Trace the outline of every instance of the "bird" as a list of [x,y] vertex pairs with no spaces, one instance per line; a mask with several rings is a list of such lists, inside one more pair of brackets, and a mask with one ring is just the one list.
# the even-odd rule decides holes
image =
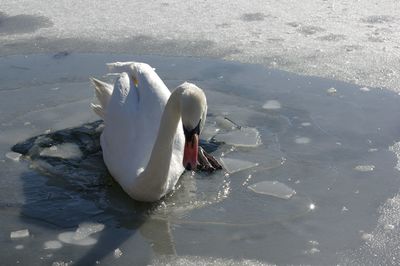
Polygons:
[[94,88],[97,102],[91,103],[92,110],[104,120],[104,128],[100,138],[100,142],[103,154],[103,160],[109,172],[127,194],[134,200],[148,202],[158,201],[174,189],[180,177],[185,170],[205,169],[211,171],[222,168],[218,161],[199,147],[199,136],[205,124],[207,109],[207,101],[203,90],[194,84],[185,82],[175,88],[171,93],[162,80],[151,66],[145,63],[135,62],[116,62],[107,64],[109,71],[119,73],[113,85],[92,77],[90,78]]

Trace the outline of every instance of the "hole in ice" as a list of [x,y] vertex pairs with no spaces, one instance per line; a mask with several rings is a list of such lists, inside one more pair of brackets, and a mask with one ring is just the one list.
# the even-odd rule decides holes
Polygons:
[[48,147],[50,148],[45,148],[40,152],[40,156],[59,157],[57,158],[68,159],[78,159],[82,157],[82,153],[77,144],[73,143],[64,143],[59,145]]
[[91,237],[91,235],[101,231],[105,228],[104,224],[96,223],[82,223],[75,232],[65,232],[58,235],[58,239],[63,242],[65,243],[83,246],[93,245],[98,242],[97,241],[96,239]]
[[271,110],[276,110],[281,108],[281,105],[279,101],[275,100],[269,100],[262,106],[264,109]]
[[296,194],[295,190],[294,190],[286,185],[277,181],[264,181],[248,186],[248,188],[254,192],[259,194],[263,194],[283,199],[289,199],[294,195]]
[[229,173],[233,173],[247,169],[257,166],[259,164],[251,162],[242,160],[229,158],[223,157],[221,157],[220,160],[223,165],[224,169],[226,169]]
[[255,128],[246,127],[242,127],[239,129],[234,130],[224,133],[220,133],[215,136],[215,140],[218,142],[222,142],[226,144],[241,147],[255,147],[261,145],[261,140],[259,131]]

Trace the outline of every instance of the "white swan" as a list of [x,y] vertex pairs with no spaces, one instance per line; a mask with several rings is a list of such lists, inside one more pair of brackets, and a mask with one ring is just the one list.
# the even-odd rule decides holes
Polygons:
[[99,104],[92,104],[93,110],[104,119],[105,126],[101,136],[101,145],[103,152],[103,159],[110,173],[127,193],[134,199],[141,201],[157,201],[173,189],[185,168],[195,169],[198,162],[198,137],[205,123],[207,108],[206,97],[202,90],[193,84],[185,82],[179,86],[171,93],[153,69],[148,64],[132,62],[116,63],[107,64],[112,72],[123,72],[116,81],[114,86],[92,78]]

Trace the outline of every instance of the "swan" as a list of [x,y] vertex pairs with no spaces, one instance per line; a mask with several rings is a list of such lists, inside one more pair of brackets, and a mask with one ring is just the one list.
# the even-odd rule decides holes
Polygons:
[[112,85],[91,77],[98,103],[91,103],[92,110],[104,120],[104,128],[100,138],[104,162],[110,173],[128,195],[135,200],[150,202],[157,201],[173,190],[177,182],[185,169],[194,170],[200,162],[203,168],[214,170],[221,168],[218,162],[199,147],[199,136],[205,124],[207,109],[206,97],[203,91],[194,84],[186,82],[180,85],[171,93],[152,67],[146,63],[132,62],[117,62],[108,64],[109,70],[120,73],[113,86]]

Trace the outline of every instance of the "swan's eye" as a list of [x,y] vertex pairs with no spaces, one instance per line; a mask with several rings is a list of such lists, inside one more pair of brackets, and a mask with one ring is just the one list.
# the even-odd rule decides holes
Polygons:
[[134,84],[137,88],[138,84],[138,79],[133,75],[132,74],[132,79],[134,83]]

